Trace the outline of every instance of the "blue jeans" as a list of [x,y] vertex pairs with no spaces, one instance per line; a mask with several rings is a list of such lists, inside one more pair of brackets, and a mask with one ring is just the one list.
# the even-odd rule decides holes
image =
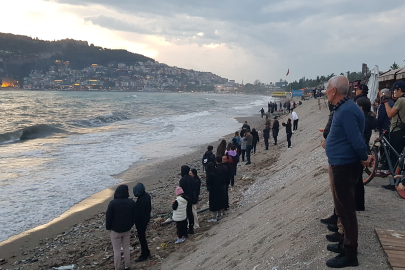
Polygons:
[[249,163],[251,162],[250,158],[252,149],[252,145],[246,145],[246,154],[247,162]]

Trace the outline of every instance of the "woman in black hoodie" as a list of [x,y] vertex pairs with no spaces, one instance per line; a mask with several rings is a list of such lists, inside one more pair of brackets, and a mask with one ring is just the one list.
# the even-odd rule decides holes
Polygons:
[[291,149],[291,138],[292,134],[291,125],[291,120],[289,117],[286,125],[283,121],[282,125],[286,127],[286,132],[288,145],[288,149]]
[[135,212],[136,204],[133,200],[129,199],[129,193],[127,185],[119,185],[114,194],[114,199],[109,203],[108,208],[106,214],[106,229],[110,231],[110,236],[113,248],[114,254],[114,265],[116,270],[120,269],[121,259],[121,245],[123,249],[125,265],[125,269],[129,269],[130,263],[130,252],[129,248],[130,240],[130,231],[135,221]]
[[145,192],[145,187],[142,183],[138,183],[133,189],[134,196],[138,198],[136,202],[136,211],[135,220],[134,220],[137,231],[138,238],[141,246],[141,254],[139,258],[134,261],[138,262],[145,261],[150,257],[150,251],[148,248],[146,237],[146,229],[148,224],[150,220],[151,208],[151,196]]
[[189,166],[185,165],[184,164],[181,168],[181,175],[182,177],[179,182],[179,186],[183,189],[184,195],[186,195],[189,199],[189,201],[187,205],[187,217],[189,228],[187,232],[189,234],[194,234],[193,228],[194,226],[194,217],[192,211],[192,203],[194,196],[194,179],[189,174],[190,170]]
[[277,145],[277,140],[279,129],[279,120],[278,122],[277,117],[274,117],[274,121],[273,125],[272,130],[274,141],[273,145]]

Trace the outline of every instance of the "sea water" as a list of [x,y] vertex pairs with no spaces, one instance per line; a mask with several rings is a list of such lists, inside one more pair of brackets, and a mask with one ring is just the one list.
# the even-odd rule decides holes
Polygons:
[[272,97],[252,95],[228,95],[201,93],[88,92],[47,91],[0,91],[0,242],[11,236],[45,223],[60,215],[75,204],[92,195],[119,182],[113,175],[123,172],[132,164],[153,159],[161,159],[179,156],[190,151],[195,147],[217,140],[222,136],[238,130],[241,126],[234,118],[257,114],[263,106],[266,110],[267,103]]

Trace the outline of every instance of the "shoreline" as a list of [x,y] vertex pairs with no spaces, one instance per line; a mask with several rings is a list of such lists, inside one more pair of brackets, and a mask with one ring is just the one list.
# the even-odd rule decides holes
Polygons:
[[[69,230],[69,228],[92,217],[101,213],[105,212],[117,186],[121,184],[128,184],[130,191],[130,198],[132,193],[132,188],[139,182],[144,183],[147,192],[152,190],[161,188],[166,185],[164,177],[172,175],[180,174],[180,167],[185,164],[189,164],[193,160],[200,160],[208,145],[213,145],[215,150],[221,139],[225,138],[228,142],[233,137],[233,133],[221,136],[218,140],[205,145],[198,145],[191,147],[189,152],[180,156],[172,158],[156,161],[149,160],[139,163],[134,163],[126,170],[116,175],[111,176],[117,179],[121,179],[121,181],[115,185],[96,193],[76,204],[59,216],[47,223],[12,236],[0,243],[0,250],[1,258],[9,260],[11,258],[16,261],[23,260],[26,256],[22,250],[29,250],[34,248],[44,239],[53,238]],[[257,115],[246,117],[235,117],[234,119],[242,124],[244,120],[257,119],[262,119]],[[157,201],[151,201],[155,204],[165,203],[161,199],[157,198]],[[156,213],[152,210],[152,218],[165,213]],[[200,176],[202,175],[202,165],[196,168],[199,172]],[[156,176],[157,170],[164,173]]]

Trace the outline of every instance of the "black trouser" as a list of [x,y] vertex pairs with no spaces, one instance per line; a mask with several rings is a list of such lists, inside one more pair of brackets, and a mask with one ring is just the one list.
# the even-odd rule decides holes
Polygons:
[[187,228],[187,219],[186,219],[182,221],[176,221],[177,232],[177,236],[178,238],[182,238],[184,235],[184,237],[188,237]]
[[252,145],[247,145],[246,148],[246,154],[247,162],[250,163],[251,161],[250,156],[251,158],[251,155]]
[[[405,139],[403,138],[405,135],[405,130],[398,130],[400,131],[391,132],[389,141],[392,146],[398,154],[402,154],[401,153],[405,145]],[[398,158],[392,150],[390,150],[390,159],[393,167],[395,164],[398,160]],[[394,168],[393,168],[394,170],[396,169]]]
[[300,119],[295,119],[297,120],[293,120],[293,130],[297,130],[298,126],[298,120]]
[[287,136],[288,148],[291,147],[291,139],[292,133],[288,133],[286,134]]
[[268,150],[269,144],[268,139],[270,138],[264,138],[265,148],[267,150]]
[[331,165],[332,175],[332,188],[334,204],[336,213],[339,217],[344,228],[344,253],[350,258],[357,258],[358,236],[358,226],[356,214],[356,186],[358,186],[359,176],[362,167],[359,161],[354,163],[339,165]]
[[252,142],[252,145],[253,153],[257,152],[256,151],[257,142]]
[[229,208],[229,195],[228,193],[229,185],[225,185],[227,186],[223,186],[224,200],[224,208],[227,209]]
[[150,251],[148,248],[146,237],[146,226],[138,226],[136,225],[138,239],[139,239],[141,247],[141,256],[150,256]]
[[245,160],[245,156],[246,150],[241,149],[243,150],[241,150],[242,161],[244,161]]
[[193,229],[194,223],[194,216],[192,212],[192,203],[187,203],[187,217],[188,221],[189,229]]

